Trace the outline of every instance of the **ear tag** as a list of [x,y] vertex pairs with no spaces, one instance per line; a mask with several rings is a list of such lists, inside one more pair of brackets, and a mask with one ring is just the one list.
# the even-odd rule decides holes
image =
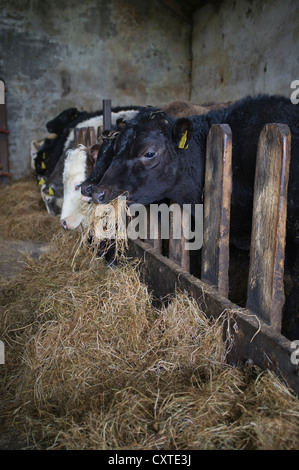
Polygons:
[[44,162],[42,162],[41,165],[41,169],[46,169],[46,166]]
[[48,192],[50,196],[53,196],[54,194],[54,192],[52,188],[50,186]]
[[47,158],[46,157],[45,153],[43,153],[42,156],[43,159]]
[[44,177],[42,177],[39,182],[38,184],[41,185],[45,183],[45,180],[42,178]]
[[188,131],[186,130],[184,134],[179,143],[179,148],[182,149],[187,149],[188,147],[188,145],[186,145],[187,137],[187,135]]

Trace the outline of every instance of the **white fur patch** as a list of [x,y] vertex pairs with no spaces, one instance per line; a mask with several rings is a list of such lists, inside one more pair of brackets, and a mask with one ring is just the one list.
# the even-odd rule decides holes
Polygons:
[[82,198],[81,191],[75,188],[77,185],[83,182],[86,178],[86,172],[87,148],[80,144],[76,149],[67,151],[63,174],[64,196],[60,221],[66,223],[68,229],[75,229],[86,218],[86,202]]

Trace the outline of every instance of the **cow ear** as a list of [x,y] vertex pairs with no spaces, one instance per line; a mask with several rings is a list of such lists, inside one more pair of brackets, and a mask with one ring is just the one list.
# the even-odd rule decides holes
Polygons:
[[172,133],[173,137],[173,139],[178,147],[178,148],[183,149],[187,149],[190,140],[193,132],[193,124],[191,120],[187,118],[181,118],[176,120],[174,124]]
[[94,165],[95,166],[97,159],[100,146],[99,144],[95,144],[89,148],[87,154],[87,165],[89,170],[93,169]]
[[120,130],[124,129],[127,125],[127,123],[122,119],[124,118],[120,118],[118,119],[117,119],[116,123],[118,131],[119,130]]

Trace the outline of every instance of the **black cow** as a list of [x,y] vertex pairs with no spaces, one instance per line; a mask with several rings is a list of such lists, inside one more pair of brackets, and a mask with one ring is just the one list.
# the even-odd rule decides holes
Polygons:
[[250,243],[255,167],[258,140],[265,123],[284,123],[289,126],[291,133],[291,158],[288,197],[286,257],[286,267],[292,278],[291,292],[286,301],[282,332],[291,339],[299,338],[299,110],[299,106],[292,104],[288,98],[262,95],[254,98],[248,97],[226,108],[190,118],[174,119],[157,108],[150,107],[142,108],[136,117],[130,121],[118,123],[119,132],[111,147],[113,154],[112,162],[99,184],[91,193],[94,203],[106,203],[126,191],[129,201],[146,205],[167,198],[181,205],[188,203],[195,204],[203,201],[206,146],[207,136],[212,123],[228,123],[232,130],[233,146],[232,166],[233,180],[230,241],[233,245],[244,250],[249,249]]
[[[46,124],[47,129],[56,129],[56,138],[50,139],[46,138],[43,144],[38,151],[34,161],[35,165],[36,173],[39,176],[43,176],[46,180],[53,171],[63,151],[64,145],[69,134],[70,129],[74,127],[81,122],[96,114],[100,114],[101,111],[92,114],[85,111],[68,115],[67,110],[66,110]],[[70,108],[70,110],[76,110],[76,108]]]
[[68,125],[78,118],[82,115],[86,117],[86,112],[84,111],[80,111],[79,112],[77,108],[68,108],[60,113],[60,114],[51,120],[46,123],[46,127],[48,131],[48,132],[53,133],[60,135]]

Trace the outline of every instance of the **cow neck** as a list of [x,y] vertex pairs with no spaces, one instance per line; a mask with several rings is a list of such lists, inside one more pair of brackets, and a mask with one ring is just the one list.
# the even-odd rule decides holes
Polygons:
[[212,111],[205,115],[191,117],[194,128],[192,138],[187,149],[180,154],[180,168],[178,172],[175,184],[174,189],[169,192],[169,198],[180,205],[187,204],[199,204],[203,202],[202,196],[203,192],[205,168],[206,146],[207,136],[212,125],[220,123],[225,119],[225,113],[221,111]]

